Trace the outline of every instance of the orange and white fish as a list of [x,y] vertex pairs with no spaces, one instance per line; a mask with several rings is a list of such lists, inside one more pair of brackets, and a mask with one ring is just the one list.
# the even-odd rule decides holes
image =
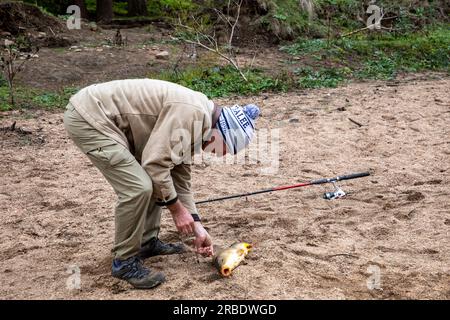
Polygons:
[[244,259],[251,250],[252,249],[252,245],[248,243],[243,242],[239,243],[235,243],[228,248],[221,250],[214,256],[213,261],[214,265],[218,270],[221,275],[226,277],[230,276],[232,272]]

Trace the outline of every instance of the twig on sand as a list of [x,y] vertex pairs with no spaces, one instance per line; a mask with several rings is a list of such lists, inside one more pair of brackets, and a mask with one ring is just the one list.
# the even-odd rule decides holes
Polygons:
[[194,240],[194,238],[192,237],[183,237],[179,235],[179,238],[185,247],[187,251],[195,254],[195,258],[197,263],[200,263],[199,256],[197,250],[193,249],[191,246]]
[[361,127],[363,126],[364,125],[350,118],[348,118],[348,120],[360,127]]
[[53,36],[56,36],[55,32],[54,32],[50,26],[48,26],[49,30],[52,32]]
[[341,256],[351,257],[352,258],[359,259],[359,257],[355,255],[343,253],[341,254],[328,255],[327,258],[331,258]]
[[6,132],[9,131],[14,132],[14,131],[24,135],[29,134],[33,133],[32,132],[19,127],[16,127],[16,121],[14,121],[10,126],[2,127],[1,126],[0,131]]

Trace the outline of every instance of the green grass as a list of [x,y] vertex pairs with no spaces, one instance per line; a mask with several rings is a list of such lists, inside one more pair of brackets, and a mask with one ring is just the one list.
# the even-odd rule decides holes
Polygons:
[[303,56],[307,54],[311,54],[319,52],[327,47],[327,41],[324,39],[304,39],[300,38],[295,43],[285,46],[280,46],[280,50],[296,56]]
[[9,89],[4,81],[0,77],[0,111],[6,111],[16,109],[32,109],[36,108],[52,110],[65,107],[68,103],[69,99],[79,88],[68,87],[58,92],[47,91],[21,86],[17,86],[15,89],[15,106],[13,107],[10,103]]
[[310,67],[304,67],[302,68],[298,68],[294,70],[294,74],[298,77],[297,84],[298,88],[319,88],[323,87],[334,88],[345,81],[348,77],[351,71],[347,68],[323,68],[316,70]]
[[[143,17],[141,18],[156,17],[161,18],[170,17],[175,18],[182,14],[187,14],[191,10],[195,9],[197,6],[194,1],[188,0],[153,0],[148,2],[147,7],[148,17]],[[113,11],[116,19],[120,17],[120,16],[124,17],[128,15],[128,7],[127,2],[119,2],[113,1]],[[96,8],[96,0],[86,0],[87,10],[93,14],[95,14]]]
[[245,82],[236,70],[229,66],[224,67],[210,66],[190,67],[177,73],[164,71],[151,77],[175,82],[206,94],[211,97],[255,94],[265,91],[280,92],[295,88],[309,88],[336,87],[351,79],[375,79],[388,80],[393,79],[401,72],[414,72],[428,70],[445,71],[449,72],[450,50],[450,34],[445,27],[440,27],[421,33],[404,36],[361,36],[357,38],[345,38],[329,42],[325,39],[300,39],[294,43],[280,48],[281,50],[298,57],[308,62],[306,66],[294,69],[292,76],[282,72],[278,75],[270,76],[262,70],[253,69],[244,71],[249,81]]
[[311,26],[316,26],[316,24],[310,24],[309,21],[308,13],[299,9],[298,1],[286,0],[264,0],[262,2],[267,9],[268,13],[257,18],[254,23],[259,24],[264,28],[276,36],[285,39],[294,37],[295,35],[309,30]]
[[189,0],[153,0],[148,2],[147,8],[149,16],[153,17],[170,18],[176,18],[180,16],[182,17],[187,15],[194,10],[198,9],[198,5],[193,1]]
[[243,70],[248,79],[247,83],[235,69],[230,66],[220,67],[222,66],[215,66],[213,67],[199,67],[195,68],[191,67],[177,73],[171,72],[164,72],[154,75],[150,75],[150,77],[177,83],[190,88],[194,90],[202,92],[211,98],[235,95],[246,95],[269,91],[275,92],[286,91],[290,88],[287,78],[281,74],[279,77],[273,77],[266,75],[259,69]]
[[400,69],[395,60],[394,60],[385,54],[381,51],[377,51],[379,52],[375,52],[375,59],[371,59],[364,62],[361,68],[355,71],[355,76],[360,79],[369,79],[390,80],[394,79]]
[[[347,68],[356,78],[365,79],[393,79],[400,72],[415,72],[427,70],[444,71],[449,72],[450,50],[450,33],[447,26],[443,26],[425,32],[403,36],[396,36],[386,35],[374,37],[369,36],[356,38],[345,38],[333,41],[329,44],[325,39],[300,39],[293,44],[281,47],[280,49],[294,56],[307,59],[312,57],[317,63],[317,69],[321,69],[325,65],[332,64],[336,70]],[[327,83],[326,79],[322,79]]]

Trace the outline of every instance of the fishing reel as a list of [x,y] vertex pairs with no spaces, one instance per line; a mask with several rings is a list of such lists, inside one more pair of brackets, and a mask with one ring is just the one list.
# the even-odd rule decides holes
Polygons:
[[335,189],[333,192],[328,192],[324,193],[323,198],[327,200],[332,200],[344,197],[347,194],[335,183],[337,182],[332,182]]

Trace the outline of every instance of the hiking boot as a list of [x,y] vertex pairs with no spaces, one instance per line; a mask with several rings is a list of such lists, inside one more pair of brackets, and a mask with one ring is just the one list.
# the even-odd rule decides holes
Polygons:
[[181,243],[164,243],[155,237],[149,240],[149,241],[142,245],[141,249],[138,255],[141,259],[145,259],[153,256],[162,255],[178,254],[186,252],[185,246]]
[[150,289],[157,286],[165,281],[165,277],[163,273],[159,272],[153,272],[149,269],[144,266],[142,260],[136,256],[124,260],[114,259],[112,265],[112,276],[126,281],[130,283],[134,288],[141,289]]

